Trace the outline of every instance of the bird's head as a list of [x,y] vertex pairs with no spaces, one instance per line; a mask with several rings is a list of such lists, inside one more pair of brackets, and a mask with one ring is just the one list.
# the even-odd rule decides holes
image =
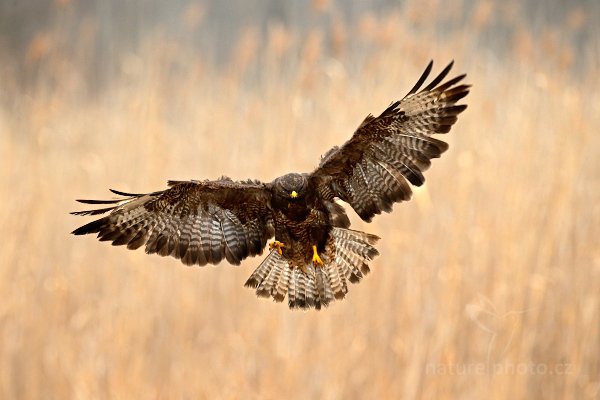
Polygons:
[[282,199],[285,199],[291,202],[300,200],[304,198],[308,185],[308,180],[305,175],[296,173],[291,173],[275,179],[274,184],[275,193]]

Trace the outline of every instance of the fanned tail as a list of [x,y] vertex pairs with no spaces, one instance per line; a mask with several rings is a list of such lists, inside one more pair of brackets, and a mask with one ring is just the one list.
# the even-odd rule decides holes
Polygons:
[[377,236],[359,231],[341,228],[333,228],[323,258],[325,265],[316,268],[311,262],[305,265],[306,274],[301,268],[293,268],[284,257],[274,250],[265,258],[248,279],[244,286],[256,289],[257,296],[266,298],[271,297],[277,302],[283,302],[287,293],[288,299],[288,304],[291,309],[305,309],[314,308],[318,310],[334,301],[343,299],[348,291],[347,282],[358,283],[370,270],[368,263],[379,253],[374,246],[379,239]]

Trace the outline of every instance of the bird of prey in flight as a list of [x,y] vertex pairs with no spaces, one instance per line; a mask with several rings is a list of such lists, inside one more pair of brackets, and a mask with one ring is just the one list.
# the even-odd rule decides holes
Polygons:
[[370,222],[375,214],[391,211],[394,203],[409,200],[411,196],[411,185],[420,186],[425,182],[423,173],[449,146],[436,135],[449,132],[457,117],[467,106],[455,104],[468,94],[470,86],[461,83],[466,75],[460,75],[443,82],[453,66],[452,62],[422,89],[433,67],[431,61],[412,89],[400,100],[394,102],[378,116],[368,115],[347,142],[331,149],[323,156],[317,168],[309,173],[288,173],[266,184],[255,180],[233,181],[225,176],[217,180],[168,181],[168,189],[145,194],[134,194],[111,190],[121,198],[110,200],[77,200],[82,203],[100,205],[101,209],[73,212],[77,215],[92,215],[109,214],[73,230],[74,235],[97,234],[99,240],[133,249],[143,246],[148,254],[170,255],[189,265],[219,264],[223,259],[238,266],[245,257],[261,254],[270,238],[269,253],[248,279],[245,286],[255,289],[258,296],[271,298],[280,303],[287,295],[289,308],[320,308],[345,297],[348,291],[348,283],[356,283],[370,271],[369,262],[379,253],[374,246],[379,238],[374,235],[350,229],[350,222],[338,199],[350,205],[364,221]]

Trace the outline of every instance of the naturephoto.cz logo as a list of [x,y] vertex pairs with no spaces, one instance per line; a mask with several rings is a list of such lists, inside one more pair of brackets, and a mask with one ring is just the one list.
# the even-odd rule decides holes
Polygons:
[[429,375],[565,375],[575,373],[574,364],[562,362],[553,363],[529,361],[523,362],[513,362],[505,360],[512,343],[518,335],[521,318],[530,310],[499,312],[489,299],[480,295],[476,301],[466,305],[465,312],[468,319],[474,323],[481,335],[486,335],[480,339],[487,340],[485,362],[459,363],[430,362],[425,365],[425,373]]
[[565,375],[574,373],[574,366],[569,363],[557,363],[553,364],[529,362],[511,363],[512,362],[489,363],[480,362],[480,363],[447,364],[439,363],[427,363],[425,371],[426,375]]

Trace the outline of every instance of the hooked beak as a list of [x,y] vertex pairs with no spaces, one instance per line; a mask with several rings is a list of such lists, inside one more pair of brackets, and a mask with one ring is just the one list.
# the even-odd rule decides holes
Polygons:
[[293,191],[290,193],[290,197],[292,198],[296,198],[298,195],[299,194],[295,191]]

